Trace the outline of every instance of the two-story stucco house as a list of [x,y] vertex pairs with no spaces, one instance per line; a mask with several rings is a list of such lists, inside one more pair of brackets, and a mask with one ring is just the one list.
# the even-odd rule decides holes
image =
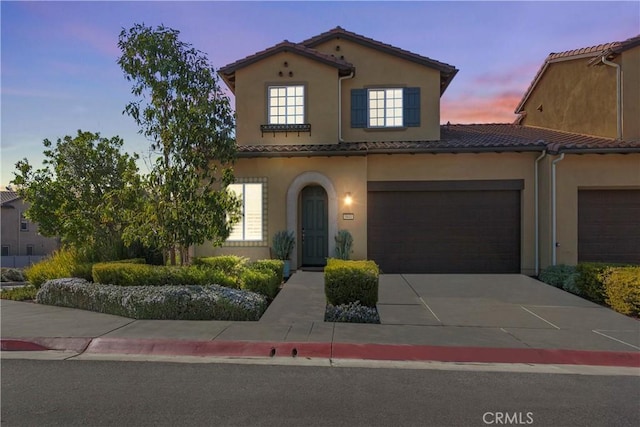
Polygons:
[[[244,217],[223,247],[195,246],[193,255],[236,254],[256,258],[269,258],[272,235],[281,230],[294,231],[297,243],[291,267],[322,266],[334,250],[337,230],[350,230],[355,242],[353,259],[374,259],[384,272],[483,273],[513,273],[536,274],[539,268],[556,262],[575,264],[579,258],[575,203],[578,188],[640,188],[640,143],[599,135],[588,135],[514,124],[463,125],[440,125],[440,98],[459,71],[453,66],[366,37],[338,27],[299,43],[286,41],[221,68],[219,73],[236,97],[238,160],[235,166],[237,181],[231,188],[244,198]],[[557,214],[567,216],[551,222],[552,197],[561,198]],[[574,163],[587,170],[578,181],[569,168]],[[620,259],[640,251],[635,243]],[[564,182],[553,182],[552,168]],[[558,187],[558,195],[549,190]]]
[[[28,220],[24,214],[29,206],[16,192],[6,190],[0,191],[1,201],[0,199],[1,214],[1,231],[0,238],[3,261],[1,266],[16,266],[20,267],[28,265],[29,261],[28,257],[36,257],[31,260],[37,261],[41,257],[49,254],[59,247],[59,239],[55,238],[44,237],[38,233],[38,225]],[[11,257],[10,262],[4,262],[9,259],[3,257]],[[22,257],[17,263],[15,257]]]

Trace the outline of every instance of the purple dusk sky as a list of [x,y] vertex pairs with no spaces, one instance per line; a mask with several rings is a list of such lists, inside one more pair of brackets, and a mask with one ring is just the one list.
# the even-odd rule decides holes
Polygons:
[[285,39],[298,42],[337,26],[452,65],[460,70],[441,99],[441,122],[462,123],[511,122],[515,119],[513,111],[540,66],[549,53],[623,40],[640,33],[640,2],[431,2],[157,2],[19,2],[1,1],[1,131],[2,169],[0,184],[5,185],[13,178],[14,164],[25,156],[36,166],[42,161],[42,140],[74,135],[78,129],[100,133],[107,137],[118,135],[126,141],[126,151],[146,155],[148,143],[138,132],[132,118],[122,114],[125,105],[134,98],[116,62],[119,55],[117,42],[120,31],[138,22],[153,26],[162,24],[181,31],[181,39],[207,54],[212,65],[217,68],[271,46]]

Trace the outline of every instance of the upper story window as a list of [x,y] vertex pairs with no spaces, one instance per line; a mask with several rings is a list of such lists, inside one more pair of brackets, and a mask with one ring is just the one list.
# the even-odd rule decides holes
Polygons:
[[4,256],[9,256],[10,248],[10,246],[8,245],[2,245],[1,248],[1,255]]
[[305,122],[304,113],[305,106],[304,93],[304,85],[293,85],[291,86],[270,86],[268,89],[268,124],[302,124]]
[[403,127],[403,89],[371,89],[368,91],[369,115],[368,127]]
[[21,212],[20,215],[20,230],[23,231],[28,231],[29,227],[28,226],[28,222],[24,214],[24,212]]
[[374,129],[387,128],[420,127],[420,87],[407,87],[405,88],[385,88],[351,89],[351,128],[369,128]]

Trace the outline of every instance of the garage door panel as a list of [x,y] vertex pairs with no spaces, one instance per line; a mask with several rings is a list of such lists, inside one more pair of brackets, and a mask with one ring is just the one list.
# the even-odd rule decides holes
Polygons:
[[640,263],[640,190],[579,190],[578,195],[578,262],[586,262]]
[[368,257],[378,262],[384,272],[425,273],[520,273],[520,191],[489,191],[370,191],[368,198]]

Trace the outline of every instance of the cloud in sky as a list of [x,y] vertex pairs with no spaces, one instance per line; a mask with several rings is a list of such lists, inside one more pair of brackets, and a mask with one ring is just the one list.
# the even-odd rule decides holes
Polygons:
[[486,97],[472,96],[462,96],[451,99],[447,99],[443,98],[441,104],[441,123],[451,122],[453,124],[486,123],[511,123],[518,117],[513,112],[518,103],[522,97],[522,93],[513,91],[507,91]]

